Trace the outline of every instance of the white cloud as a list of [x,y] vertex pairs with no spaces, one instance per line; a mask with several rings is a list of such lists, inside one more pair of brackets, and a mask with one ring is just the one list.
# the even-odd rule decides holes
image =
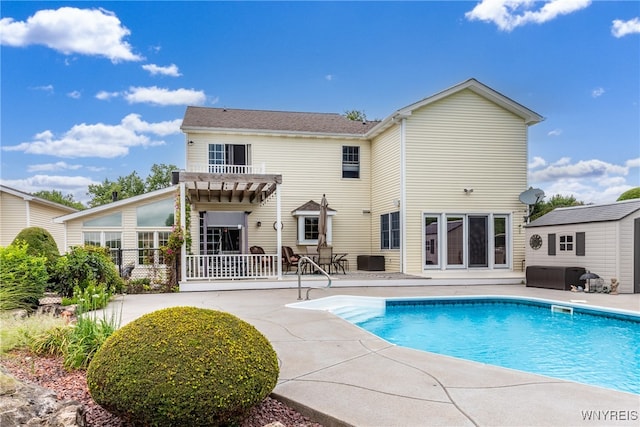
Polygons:
[[334,77],[332,74],[328,74],[326,75],[325,76],[325,80],[330,81],[332,81]]
[[553,163],[553,166],[560,166],[569,164],[571,160],[569,157],[563,157]]
[[3,146],[2,149],[8,151],[21,151],[28,154],[38,154],[66,158],[94,157],[103,158],[112,158],[126,155],[131,147],[141,146],[146,147],[151,146],[164,145],[165,141],[152,139],[148,134],[162,136],[180,133],[181,119],[154,123],[143,122],[137,114],[129,114],[118,125],[109,125],[101,123],[76,125],[59,137],[57,137],[49,130],[40,133],[35,136],[33,141],[26,142],[13,146]]
[[197,91],[193,89],[183,89],[171,90],[164,88],[153,87],[130,87],[128,92],[123,95],[126,100],[130,103],[146,103],[165,106],[168,105],[202,105],[206,100],[206,94],[202,91]]
[[629,168],[636,168],[640,167],[640,157],[638,158],[628,160],[625,162],[625,166]]
[[28,172],[42,172],[49,171],[70,170],[76,170],[82,168],[82,165],[74,164],[69,164],[65,162],[61,161],[59,162],[42,164],[30,165],[26,168]]
[[71,194],[74,200],[86,203],[90,200],[87,194],[87,189],[89,185],[101,184],[87,177],[79,176],[43,175],[36,175],[25,179],[13,180],[1,180],[2,184],[29,193],[34,193],[40,191],[50,191],[54,188],[64,194]]
[[613,37],[620,38],[627,35],[636,33],[640,33],[640,18],[636,17],[628,21],[616,20],[613,21],[611,30]]
[[47,9],[38,11],[25,21],[16,21],[12,18],[0,18],[0,44],[9,46],[22,47],[33,45],[43,45],[67,55],[77,54],[106,57],[115,63],[122,61],[138,61],[143,59],[138,55],[133,53],[130,44],[122,39],[131,34],[126,27],[122,26],[120,21],[114,13],[103,9],[80,9],[72,7],[62,7],[56,10]]
[[469,20],[479,20],[485,22],[492,22],[497,25],[500,30],[507,31],[511,31],[517,27],[531,23],[536,23],[540,24],[554,19],[559,16],[572,13],[587,7],[591,4],[591,0],[552,0],[541,2],[529,0],[483,0],[464,16]]
[[561,135],[563,131],[560,129],[556,129],[549,131],[547,135],[550,136],[557,136]]
[[118,92],[99,91],[95,96],[97,99],[102,100],[107,100],[120,96],[120,92]]
[[54,92],[54,86],[50,84],[48,85],[46,85],[33,87],[30,89],[37,90],[38,90],[46,92],[50,94],[53,94]]
[[530,169],[534,169],[539,167],[547,165],[546,160],[538,156],[535,156],[532,161],[528,164],[528,168]]
[[592,97],[595,98],[599,97],[605,93],[605,92],[604,88],[600,87],[593,89],[591,93]]
[[[547,198],[557,194],[565,196],[573,196],[578,200],[587,203],[607,203],[615,201],[619,195],[631,187],[627,182],[629,170],[636,162],[640,167],[640,158],[627,161],[624,166],[613,164],[595,159],[573,163],[569,158],[565,157],[541,169],[534,170],[529,164],[529,179],[530,185],[544,190]],[[536,163],[542,163],[539,159]]]
[[72,91],[68,93],[67,96],[73,99],[80,99],[81,97],[81,93],[78,91]]
[[156,75],[158,74],[176,77],[183,75],[179,71],[178,67],[174,63],[169,66],[162,67],[155,64],[147,64],[142,66],[143,69],[147,71],[152,75]]

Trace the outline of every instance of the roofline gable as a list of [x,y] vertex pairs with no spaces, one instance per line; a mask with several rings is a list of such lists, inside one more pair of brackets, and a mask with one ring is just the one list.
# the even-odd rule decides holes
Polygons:
[[100,212],[138,202],[165,194],[168,194],[175,191],[178,185],[174,185],[169,187],[168,187],[143,194],[131,197],[84,210],[54,218],[53,221],[56,223],[63,223],[75,219],[81,218],[85,216],[92,215]]
[[465,81],[411,104],[396,111],[382,121],[367,133],[367,137],[372,138],[378,135],[391,126],[400,120],[411,116],[414,111],[428,105],[467,89],[524,119],[526,125],[534,125],[544,120],[544,117],[530,109],[487,86],[474,78],[471,78]]
[[33,195],[19,190],[8,187],[4,185],[0,185],[0,190],[7,193],[17,197],[21,198],[26,201],[31,201],[39,203],[45,205],[65,210],[72,212],[78,212],[79,210],[75,208],[62,204],[55,202],[39,197]]

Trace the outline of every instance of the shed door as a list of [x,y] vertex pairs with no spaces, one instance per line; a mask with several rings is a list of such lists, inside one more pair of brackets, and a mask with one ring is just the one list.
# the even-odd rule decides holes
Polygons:
[[633,271],[634,289],[633,293],[640,293],[640,218],[636,218],[634,221],[634,239],[633,243],[634,253],[634,266]]

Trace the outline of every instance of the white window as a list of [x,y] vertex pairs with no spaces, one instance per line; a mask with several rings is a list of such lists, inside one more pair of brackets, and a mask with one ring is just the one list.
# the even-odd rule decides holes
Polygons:
[[393,213],[383,214],[380,218],[380,241],[381,249],[400,249],[400,216],[399,212],[391,212]]

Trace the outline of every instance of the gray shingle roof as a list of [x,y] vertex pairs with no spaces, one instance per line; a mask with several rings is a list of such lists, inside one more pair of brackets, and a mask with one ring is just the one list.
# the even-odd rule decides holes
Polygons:
[[365,122],[348,120],[345,116],[334,113],[315,113],[254,110],[198,107],[189,106],[186,110],[181,129],[194,128],[247,129],[254,131],[265,131],[274,132],[278,131],[291,132],[334,134],[362,136],[380,122],[378,121],[369,121]]
[[531,222],[527,227],[538,227],[543,226],[573,224],[594,222],[615,221],[622,219],[640,210],[640,199],[635,199],[631,200],[609,204],[579,206],[564,208],[558,208]]

